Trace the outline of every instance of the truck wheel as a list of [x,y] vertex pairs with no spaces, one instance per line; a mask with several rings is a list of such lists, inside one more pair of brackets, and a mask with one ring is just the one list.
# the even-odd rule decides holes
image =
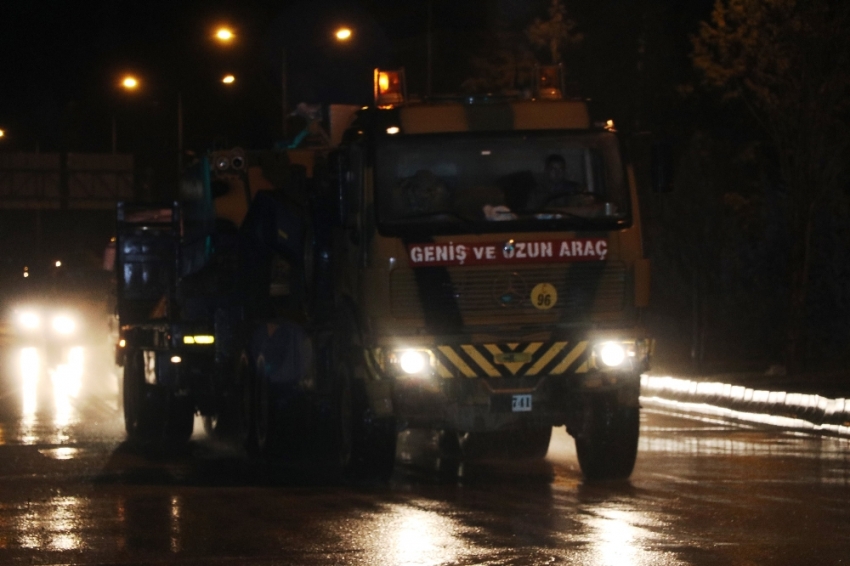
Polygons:
[[254,371],[247,352],[243,351],[238,362],[236,378],[235,408],[237,412],[235,416],[236,440],[241,446],[245,447],[249,454],[257,452],[256,439],[253,430],[253,381]]
[[253,428],[253,438],[256,443],[257,452],[265,457],[278,455],[281,447],[281,431],[279,430],[277,410],[277,399],[268,377],[262,370],[264,363],[264,359],[261,355],[257,360],[254,384],[254,398],[252,414]]
[[395,464],[397,433],[394,418],[377,418],[370,409],[365,389],[362,384],[352,379],[349,365],[341,362],[336,370],[337,382],[334,398],[335,417],[336,421],[334,428],[334,462],[343,479],[352,480],[365,479],[383,481],[389,481]]
[[128,437],[131,441],[160,443],[181,444],[187,442],[192,433],[194,421],[194,408],[190,398],[176,396],[162,388],[145,382],[143,352],[138,349],[128,353],[124,371],[123,400],[125,427]]
[[135,441],[151,441],[156,439],[156,432],[163,419],[162,406],[154,388],[145,382],[143,352],[136,350],[127,353],[123,379],[123,404],[125,429],[129,439]]
[[346,361],[338,363],[335,372],[336,380],[333,397],[333,416],[332,441],[333,451],[332,455],[333,460],[332,464],[343,477],[347,477],[351,471],[354,458],[354,418],[353,397],[350,370]]
[[361,475],[367,478],[383,482],[389,481],[395,467],[397,436],[396,424],[394,418],[376,418],[368,407],[368,401],[361,406],[358,402],[359,410],[359,417],[355,431],[354,441],[355,445],[354,453],[356,469]]
[[205,432],[212,438],[234,442],[240,446],[244,446],[249,435],[250,425],[249,417],[252,403],[250,397],[246,400],[246,393],[247,381],[252,373],[247,356],[244,352],[233,366],[233,382],[224,395],[216,413],[202,417]]
[[582,473],[589,480],[608,480],[627,479],[631,474],[636,460],[639,434],[639,407],[619,404],[617,393],[604,395],[600,394],[588,396],[585,417],[580,430],[574,434],[577,454]]
[[194,426],[194,417],[195,413],[194,406],[190,397],[186,396],[178,396],[168,392],[164,392],[166,406],[163,439],[167,443],[173,445],[179,445],[186,444],[192,435]]

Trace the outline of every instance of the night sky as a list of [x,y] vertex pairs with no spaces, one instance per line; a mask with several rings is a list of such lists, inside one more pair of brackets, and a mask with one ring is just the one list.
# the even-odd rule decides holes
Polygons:
[[[375,66],[406,67],[409,92],[424,93],[426,80],[428,1],[361,0],[357,2],[326,0],[269,2],[260,0],[160,2],[91,0],[79,2],[36,0],[29,2],[4,2],[0,16],[0,127],[8,132],[0,150],[109,152],[115,123],[118,152],[135,153],[142,161],[147,153],[175,154],[177,141],[178,98],[182,100],[184,147],[197,150],[233,146],[269,147],[280,139],[282,59],[286,55],[289,108],[302,101],[316,103],[367,103],[371,96],[371,71]],[[677,82],[687,78],[688,35],[709,11],[711,2],[669,2],[658,0],[596,2],[579,0],[566,3],[586,39],[568,62],[573,80],[580,82],[586,95],[609,103],[610,113],[631,116],[637,104],[666,104]],[[535,17],[545,17],[549,0],[468,0],[464,1],[432,0],[433,92],[455,92],[469,73],[469,55],[481,47],[481,34],[502,24],[521,30]],[[635,90],[639,35],[650,32],[657,38],[643,56],[643,94]],[[212,30],[221,22],[233,26],[239,36],[234,44],[226,48],[212,40]],[[143,87],[136,93],[123,92],[117,84],[123,72],[138,74]],[[354,40],[341,45],[332,38],[332,31],[341,24],[354,29]],[[218,82],[227,71],[237,76],[237,82],[228,88]]]
[[[252,138],[267,144],[280,120],[282,53],[286,50],[290,107],[300,101],[366,103],[371,93],[371,67],[398,63],[398,53],[412,38],[422,40],[420,59],[424,58],[426,8],[394,2],[337,2],[322,0],[307,2],[219,1],[195,2],[92,1],[76,2],[36,0],[32,2],[4,2],[0,24],[0,126],[7,131],[7,147],[25,151],[42,150],[108,151],[111,140],[111,119],[115,114],[119,131],[119,150],[133,150],[136,139],[128,139],[125,129],[153,135],[154,127],[176,113],[177,93],[183,98],[187,144],[199,143],[214,130],[200,125],[211,120],[227,122],[222,128],[240,144]],[[211,39],[211,32],[218,23],[229,23],[239,34],[235,44],[225,48]],[[440,16],[454,25],[474,25],[476,14],[442,5]],[[133,94],[120,91],[116,83],[126,70],[140,75],[144,88]],[[336,44],[330,33],[343,23],[355,30],[355,37],[349,44]],[[217,82],[225,72],[235,73],[238,82],[229,89]]]

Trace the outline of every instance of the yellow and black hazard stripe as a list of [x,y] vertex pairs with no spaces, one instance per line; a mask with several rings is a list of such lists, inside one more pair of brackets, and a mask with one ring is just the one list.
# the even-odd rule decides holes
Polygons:
[[589,341],[557,341],[555,342],[524,342],[520,343],[440,345],[432,349],[437,372],[442,378],[463,377],[529,377],[547,375],[559,375],[569,373],[586,373],[589,368]]

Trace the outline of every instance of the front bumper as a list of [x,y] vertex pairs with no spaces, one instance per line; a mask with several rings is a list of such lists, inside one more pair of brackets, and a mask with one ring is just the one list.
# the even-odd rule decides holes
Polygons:
[[[647,340],[604,337],[593,339],[514,343],[447,344],[427,347],[419,346],[413,349],[429,360],[424,371],[414,374],[406,373],[401,362],[404,351],[394,347],[376,348],[371,351],[372,368],[378,380],[392,382],[393,410],[403,427],[444,428],[469,431],[488,431],[519,426],[557,426],[567,424],[579,413],[590,395],[607,393],[619,395],[621,403],[636,405],[640,386],[640,374],[648,369],[650,344]],[[603,359],[604,347],[616,342],[624,347],[622,362],[611,367]]]
[[540,376],[532,380],[513,378],[485,378],[463,381],[395,381],[393,391],[393,403],[396,417],[405,428],[432,428],[471,431],[490,431],[521,426],[566,426],[581,410],[589,396],[608,393],[618,395],[622,404],[637,404],[640,385],[640,373],[603,373],[594,371],[586,374],[572,374],[564,376]]

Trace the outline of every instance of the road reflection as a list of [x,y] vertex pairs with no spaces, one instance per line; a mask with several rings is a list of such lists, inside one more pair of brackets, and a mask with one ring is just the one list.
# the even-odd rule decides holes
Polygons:
[[75,347],[70,349],[67,359],[67,363],[57,365],[50,373],[55,406],[54,418],[53,422],[56,427],[65,427],[78,420],[78,413],[74,410],[73,402],[79,395],[82,384],[82,380],[84,365],[83,347]]
[[69,497],[61,496],[49,499],[43,507],[35,508],[22,515],[18,519],[16,527],[19,533],[18,543],[22,548],[35,549],[46,549],[56,551],[80,550],[84,545],[79,535],[83,501],[77,497]]
[[588,563],[599,566],[680,564],[681,562],[672,557],[665,560],[660,556],[655,543],[660,542],[659,536],[634,524],[647,520],[644,514],[631,510],[598,508],[586,521],[587,526],[591,531],[592,541]]
[[170,549],[172,553],[176,553],[180,552],[182,548],[181,533],[181,498],[178,496],[171,496],[170,501]]
[[381,558],[375,563],[391,565],[414,564],[455,564],[459,558],[467,553],[467,546],[455,534],[457,528],[449,517],[425,510],[404,506],[394,506],[390,512],[381,514],[373,531],[379,535],[372,540],[373,544],[369,555]]
[[41,372],[40,356],[37,349],[33,347],[27,347],[20,350],[19,369],[21,378],[22,404],[22,411],[20,441],[24,444],[30,445],[35,443],[36,439],[35,433],[36,413],[38,407],[39,387],[39,380]]
[[[63,444],[72,440],[71,428],[83,425],[82,405],[105,401],[112,412],[118,408],[118,395],[117,378],[109,360],[97,349],[80,346],[67,348],[58,363],[48,363],[46,353],[38,347],[22,347],[8,352],[8,373],[3,380],[19,400],[20,412],[16,430],[5,427],[0,442],[4,444],[12,442],[28,445],[43,443]],[[73,452],[50,454],[57,459],[72,458]]]
[[[46,367],[39,350],[33,347],[21,348],[19,359],[19,366],[21,381],[22,403],[22,442],[27,445],[36,442],[35,429],[39,413],[52,409],[52,424],[57,430],[60,441],[67,440],[68,436],[60,431],[64,428],[79,421],[79,414],[75,407],[75,401],[79,396],[82,385],[85,358],[83,347],[74,347],[69,349],[65,361],[53,367]],[[45,398],[41,395],[42,378],[47,378],[52,399],[52,407],[39,407],[40,402]]]

